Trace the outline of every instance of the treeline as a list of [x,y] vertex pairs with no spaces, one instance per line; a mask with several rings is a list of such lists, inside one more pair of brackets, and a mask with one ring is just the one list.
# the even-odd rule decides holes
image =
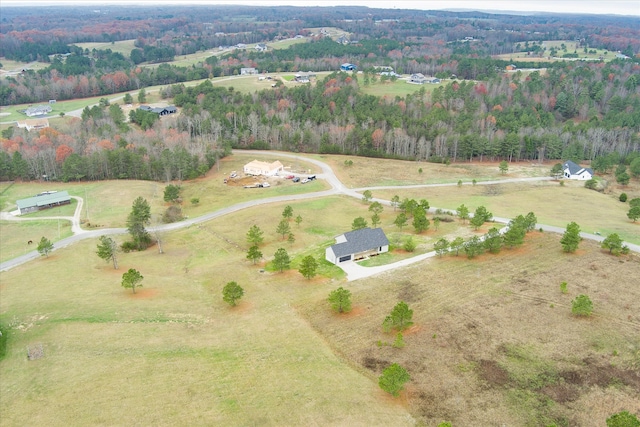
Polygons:
[[[40,72],[29,70],[16,77],[7,77],[0,80],[0,104],[7,105],[42,102],[50,99],[63,100],[112,94],[157,85],[165,85],[207,78],[214,76],[212,67],[206,64],[198,67],[183,67],[167,64],[161,64],[154,68],[127,68],[117,71],[106,71],[112,69],[111,65],[101,60],[95,61],[88,58],[70,56],[72,66],[64,67],[59,66],[57,61],[50,67]],[[91,70],[79,75],[72,74],[61,79],[61,73],[71,73],[85,69]],[[79,60],[71,58],[84,58]]]
[[209,136],[193,137],[176,129],[175,119],[167,118],[157,122],[153,128],[145,131],[123,124],[124,116],[118,105],[113,104],[107,107],[87,109],[83,114],[84,119],[74,119],[61,129],[46,128],[38,132],[27,132],[21,129],[10,128],[4,131],[0,143],[0,180],[55,180],[66,181],[120,179],[136,179],[164,181],[192,179],[203,175],[222,157],[229,154],[230,147],[226,147]]
[[637,132],[640,127],[640,96],[637,76],[632,63],[620,62],[568,64],[548,71],[548,77],[535,72],[526,77],[519,73],[498,75],[486,82],[456,81],[435,89],[430,98],[423,89],[403,99],[382,99],[359,92],[359,76],[345,73],[334,73],[314,86],[285,87],[245,96],[222,88],[215,88],[207,82],[193,88],[171,87],[167,91],[184,111],[179,125],[184,125],[186,117],[197,118],[199,126],[188,131],[195,134],[214,129],[234,146],[395,157],[436,161],[485,159],[536,160],[570,158],[579,161],[614,152],[625,156],[640,149]]
[[314,85],[283,86],[251,94],[243,94],[230,88],[215,87],[207,80],[198,86],[170,85],[162,90],[162,96],[171,97],[181,111],[177,117],[166,117],[157,122],[132,113],[130,119],[144,126],[144,132],[130,128],[117,104],[85,109],[82,120],[72,121],[68,130],[43,130],[38,134],[15,130],[3,133],[1,178],[36,179],[44,175],[62,180],[124,178],[164,180],[190,178],[206,172],[224,147],[275,149],[299,152],[337,153],[443,162],[505,159],[509,161],[557,159],[592,160],[614,153],[617,161],[629,163],[640,150],[640,84],[634,65],[623,60],[608,63],[575,63],[548,70],[547,75],[534,72],[525,77],[519,73],[502,74],[483,82],[457,81],[435,88],[429,98],[424,88],[405,98],[383,99],[362,93],[358,74],[335,72]]

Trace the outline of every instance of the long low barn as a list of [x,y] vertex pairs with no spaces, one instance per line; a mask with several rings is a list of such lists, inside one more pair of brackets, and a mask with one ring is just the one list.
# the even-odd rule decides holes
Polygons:
[[36,196],[16,201],[20,215],[45,209],[63,205],[71,203],[71,199],[67,191],[60,191],[58,192],[50,192],[42,193]]

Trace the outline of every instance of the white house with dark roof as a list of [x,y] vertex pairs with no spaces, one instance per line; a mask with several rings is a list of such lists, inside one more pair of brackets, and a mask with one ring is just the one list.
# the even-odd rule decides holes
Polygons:
[[348,232],[336,237],[336,243],[325,250],[325,258],[330,262],[336,265],[340,263],[353,260],[357,260],[389,251],[389,241],[381,228],[364,228]]
[[34,106],[30,107],[25,110],[25,114],[29,117],[33,117],[42,116],[49,114],[52,110],[52,107],[49,105],[37,105],[39,106]]
[[570,179],[581,180],[588,180],[592,178],[594,174],[592,168],[584,168],[578,165],[571,160],[567,160],[562,166],[564,178]]
[[408,81],[410,82],[408,83],[419,84],[424,84],[427,80],[425,76],[421,73],[416,73],[411,75]]

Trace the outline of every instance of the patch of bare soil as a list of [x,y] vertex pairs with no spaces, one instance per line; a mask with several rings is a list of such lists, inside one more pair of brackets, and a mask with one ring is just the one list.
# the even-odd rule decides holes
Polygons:
[[482,379],[487,382],[490,387],[501,387],[507,384],[509,380],[508,372],[499,366],[496,361],[492,360],[481,360],[478,364],[479,374]]
[[230,311],[237,314],[241,314],[249,312],[253,310],[254,306],[254,304],[246,300],[240,300],[235,306],[229,307]]
[[367,311],[366,307],[360,306],[352,306],[352,309],[347,313],[338,313],[334,312],[334,316],[336,316],[342,318],[350,318],[357,317],[362,315]]
[[128,298],[137,299],[147,299],[155,297],[158,293],[158,289],[146,288],[139,288],[138,290],[137,288],[135,294],[131,292],[132,293],[127,293]]

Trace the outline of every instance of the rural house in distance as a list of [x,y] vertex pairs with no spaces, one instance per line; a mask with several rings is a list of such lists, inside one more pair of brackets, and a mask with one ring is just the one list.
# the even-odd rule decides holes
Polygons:
[[24,128],[28,131],[36,130],[40,130],[49,127],[49,121],[45,117],[41,119],[28,119],[20,121],[16,121],[16,125],[20,128]]
[[177,112],[177,108],[176,107],[172,105],[165,107],[152,107],[144,105],[142,105],[138,108],[141,110],[155,113],[161,116],[163,116],[176,113]]
[[590,168],[584,168],[578,165],[572,161],[569,160],[564,163],[562,167],[563,171],[563,175],[565,178],[579,180],[590,180],[593,176],[593,170]]
[[246,175],[253,175],[274,176],[278,174],[278,172],[283,171],[284,167],[280,161],[275,161],[271,163],[264,162],[256,160],[254,160],[244,166],[243,170]]
[[348,232],[336,237],[336,244],[326,249],[325,254],[325,258],[330,262],[336,265],[343,262],[362,259],[369,256],[377,255],[389,251],[389,241],[381,228],[363,228]]

